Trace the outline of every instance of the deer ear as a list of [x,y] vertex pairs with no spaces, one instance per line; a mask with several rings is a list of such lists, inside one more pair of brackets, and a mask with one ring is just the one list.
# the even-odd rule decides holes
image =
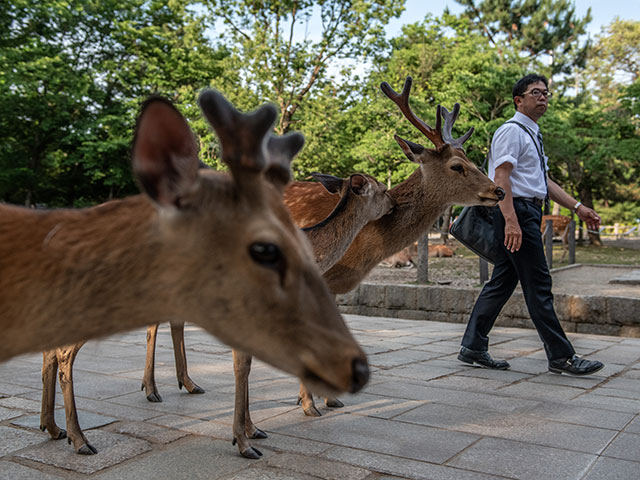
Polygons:
[[342,189],[344,183],[344,179],[333,176],[332,175],[314,172],[310,175],[323,185],[326,190],[330,193],[340,193]]
[[417,163],[421,163],[417,156],[421,155],[426,148],[421,145],[403,139],[397,135],[394,135],[394,138],[400,146],[407,157],[410,160]]
[[370,183],[368,179],[364,176],[360,174],[353,174],[350,178],[350,185],[351,189],[354,193],[358,195],[365,195],[370,188]]
[[185,119],[168,100],[158,97],[153,97],[144,103],[138,118],[132,149],[132,161],[134,175],[147,195],[162,206],[179,206],[181,198],[195,187],[197,182],[199,162],[198,157],[198,144]]

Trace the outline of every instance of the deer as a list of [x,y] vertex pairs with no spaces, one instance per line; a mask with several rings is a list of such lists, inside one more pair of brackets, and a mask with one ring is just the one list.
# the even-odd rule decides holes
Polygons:
[[[328,194],[339,198],[337,205],[316,225],[311,226],[303,219],[293,219],[310,240],[314,256],[321,271],[334,263],[342,255],[357,233],[366,223],[390,212],[396,204],[387,193],[386,187],[371,176],[364,174],[353,174],[347,180],[330,175],[315,172],[310,175],[315,178]],[[184,386],[186,391],[191,394],[201,394],[205,391],[193,381],[188,374],[184,340],[184,322],[172,321],[170,325],[178,384],[180,390]],[[147,328],[147,346],[145,366],[141,390],[145,391],[147,400],[153,402],[161,402],[162,398],[155,382],[155,353],[157,334],[159,323]],[[304,190],[306,182],[293,182],[285,187],[284,197],[294,203],[299,190]],[[313,198],[306,199],[312,202]]]
[[[404,248],[400,251],[383,260],[380,265],[387,267],[400,268],[411,268],[416,267],[414,260],[418,255],[418,242],[414,242],[414,244]],[[428,258],[440,258],[453,257],[455,254],[455,249],[443,244],[441,245],[436,245],[428,244]]]
[[[340,201],[331,214],[316,226],[303,229],[310,241],[318,265],[332,265],[345,250],[360,228],[370,220],[389,213],[395,205],[393,199],[387,195],[385,186],[370,176],[362,174],[353,174],[347,180],[319,173],[312,174],[330,193],[340,195]],[[77,453],[89,455],[97,453],[97,449],[91,445],[79,425],[73,389],[73,363],[83,343],[44,352],[42,372],[43,388],[41,410],[41,430],[48,430],[52,439],[66,438],[73,444]],[[179,387],[184,386],[190,394],[205,393],[188,375],[184,341],[184,322],[170,321]],[[154,402],[163,401],[155,384],[154,371],[155,342],[158,328],[157,324],[147,328],[147,353],[142,387],[147,393],[147,400]],[[54,416],[56,373],[59,367],[65,409],[66,431],[56,425]],[[238,439],[238,447],[242,455],[248,458],[258,458],[262,452],[248,445],[247,435],[243,430],[239,434],[234,427],[234,439]],[[254,426],[249,417],[248,423],[253,427],[249,434],[251,438],[266,438],[266,433]],[[243,364],[251,362],[252,356],[233,350],[234,362],[237,356]],[[295,182],[286,188],[295,189],[300,182]],[[236,412],[234,418],[244,413],[244,409]],[[285,183],[288,179],[286,175],[279,181]],[[329,247],[335,245],[335,252]],[[333,233],[340,232],[340,236]]]
[[552,237],[561,237],[563,248],[563,254],[560,261],[563,261],[568,251],[569,223],[571,222],[571,218],[564,215],[543,215],[541,221],[541,233],[544,238],[546,231],[546,220],[552,220]]
[[283,177],[291,177],[290,162],[303,145],[304,137],[296,132],[279,138],[269,133],[277,115],[273,105],[265,105],[249,115],[236,111],[218,91],[206,90],[199,95],[200,108],[220,139],[222,157],[230,173],[199,171],[198,143],[186,120],[168,100],[155,97],[144,103],[137,121],[132,150],[133,172],[144,193],[85,209],[36,210],[0,204],[0,325],[4,343],[0,361],[31,351],[48,350],[176,318],[187,318],[232,347],[241,349],[325,392],[358,392],[367,381],[369,373],[366,356],[349,331],[315,263],[308,240],[293,222],[283,200]]

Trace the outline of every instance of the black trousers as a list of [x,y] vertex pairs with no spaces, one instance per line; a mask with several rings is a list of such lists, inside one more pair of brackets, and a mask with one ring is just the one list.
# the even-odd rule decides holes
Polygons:
[[541,208],[530,201],[514,198],[514,205],[523,237],[521,249],[512,254],[504,245],[504,218],[498,207],[494,208],[494,218],[498,240],[501,246],[501,250],[490,280],[484,287],[475,304],[462,341],[463,346],[473,350],[487,351],[489,342],[488,335],[498,315],[520,281],[529,314],[543,343],[549,360],[557,360],[571,357],[575,352],[570,342],[567,338],[558,320],[553,306],[552,281],[547,264],[540,231],[540,225],[542,214]]

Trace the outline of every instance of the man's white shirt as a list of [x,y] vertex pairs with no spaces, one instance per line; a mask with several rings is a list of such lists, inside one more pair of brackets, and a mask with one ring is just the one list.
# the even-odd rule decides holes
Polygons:
[[[493,136],[488,167],[488,177],[495,180],[495,169],[506,162],[512,163],[513,167],[510,178],[513,197],[524,197],[544,199],[547,193],[544,175],[548,169],[548,157],[544,155],[545,171],[543,175],[537,148],[531,137],[518,125],[511,123],[506,123],[499,127]],[[536,122],[520,112],[516,112],[512,119],[528,128],[536,142],[539,128]],[[542,145],[538,145],[538,149],[542,150]]]

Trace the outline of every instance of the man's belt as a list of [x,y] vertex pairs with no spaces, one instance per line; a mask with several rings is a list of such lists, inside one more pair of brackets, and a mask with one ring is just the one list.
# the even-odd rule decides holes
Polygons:
[[517,199],[530,202],[540,207],[542,207],[544,202],[544,199],[533,197],[514,197]]

